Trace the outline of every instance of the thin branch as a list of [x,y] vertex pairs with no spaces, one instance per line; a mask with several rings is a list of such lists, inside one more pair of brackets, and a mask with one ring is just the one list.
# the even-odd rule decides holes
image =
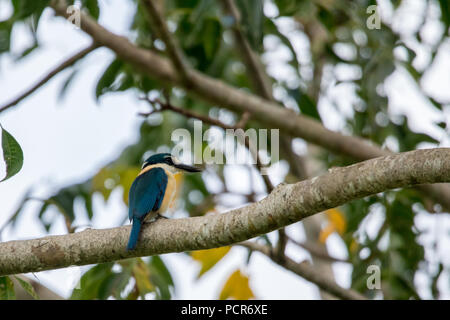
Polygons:
[[349,260],[336,258],[329,255],[326,249],[325,250],[321,247],[313,244],[311,243],[303,243],[295,240],[289,237],[288,236],[288,240],[298,246],[304,249],[310,253],[313,256],[320,259],[325,260],[329,262],[352,263]]
[[[189,85],[183,84],[176,71],[168,60],[150,51],[137,47],[127,39],[110,32],[84,13],[81,13],[81,28],[93,38],[100,45],[107,47],[116,53],[118,57],[134,66],[143,73],[153,78],[171,85],[181,85],[190,93],[210,103],[215,104],[234,111],[251,113],[253,118],[270,128],[279,128],[286,134],[296,137],[300,137],[310,142],[321,146],[332,152],[345,155],[359,161],[365,160],[381,156],[392,154],[390,151],[382,149],[371,142],[360,137],[348,136],[328,130],[319,122],[311,118],[300,115],[289,109],[283,108],[278,104],[256,96],[228,85],[223,82],[203,74],[195,70],[191,70]],[[444,209],[450,211],[450,186],[446,185],[420,186],[430,198],[442,205]],[[50,6],[55,10],[56,14],[68,18],[67,7],[53,1]]]
[[99,46],[93,43],[87,47],[81,50],[75,54],[64,61],[53,69],[34,85],[16,98],[10,102],[0,107],[0,113],[16,105],[31,94],[38,89],[56,75],[68,67],[72,65],[77,61],[81,59],[94,50]]
[[[169,102],[164,102],[157,98],[155,99],[150,99],[147,97],[143,97],[139,99],[146,101],[153,106],[153,110],[149,112],[145,113],[138,113],[142,116],[147,117],[153,114],[169,110],[182,115],[186,117],[200,120],[203,122],[225,129],[237,129],[237,127],[233,125],[228,125],[217,119],[212,118],[208,116],[197,113],[189,110],[174,106]],[[154,107],[158,104],[159,108]]]
[[345,289],[336,284],[333,279],[326,277],[321,273],[315,270],[313,266],[306,261],[299,263],[285,256],[283,261],[276,259],[271,249],[267,246],[261,245],[255,242],[246,241],[236,244],[242,246],[243,246],[253,251],[257,251],[267,256],[273,261],[283,267],[311,282],[315,284],[320,288],[334,295],[339,298],[349,300],[366,300],[366,297],[353,289]]
[[273,100],[272,89],[270,81],[266,74],[262,65],[254,51],[253,51],[242,30],[241,21],[241,16],[239,11],[235,4],[234,0],[221,0],[227,13],[232,16],[234,21],[232,28],[237,47],[239,48],[242,57],[248,70],[249,77],[259,95],[269,100]]
[[320,176],[293,184],[283,184],[276,187],[272,193],[260,201],[226,213],[181,219],[163,219],[144,225],[136,251],[127,251],[126,246],[130,232],[130,225],[111,229],[87,230],[65,235],[44,237],[39,239],[15,241],[0,243],[0,275],[33,272],[66,267],[73,265],[84,265],[118,260],[127,258],[214,248],[241,242],[284,227],[321,211],[339,206],[352,200],[396,188],[425,183],[450,182],[450,148],[436,148],[419,150],[377,158],[346,167],[334,168]]
[[152,20],[155,31],[161,39],[162,39],[166,46],[167,52],[173,63],[176,69],[180,74],[184,80],[184,81],[188,82],[189,76],[189,67],[186,62],[181,50],[177,45],[168,28],[166,23],[158,9],[155,4],[155,0],[142,0]]

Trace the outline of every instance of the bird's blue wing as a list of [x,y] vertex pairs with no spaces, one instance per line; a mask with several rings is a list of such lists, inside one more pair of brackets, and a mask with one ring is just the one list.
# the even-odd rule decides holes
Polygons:
[[163,168],[154,168],[138,176],[133,183],[130,189],[129,196],[129,219],[137,218],[142,221],[147,214],[152,211],[157,211],[160,207],[163,200],[167,184],[168,178]]

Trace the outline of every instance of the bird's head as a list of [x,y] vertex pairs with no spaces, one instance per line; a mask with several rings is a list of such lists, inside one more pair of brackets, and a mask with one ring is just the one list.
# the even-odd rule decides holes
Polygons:
[[192,172],[198,172],[202,171],[202,169],[192,166],[181,163],[177,158],[169,153],[159,153],[151,156],[145,160],[142,166],[142,170],[146,167],[151,165],[155,165],[159,164],[167,166],[172,169],[175,173],[177,171]]

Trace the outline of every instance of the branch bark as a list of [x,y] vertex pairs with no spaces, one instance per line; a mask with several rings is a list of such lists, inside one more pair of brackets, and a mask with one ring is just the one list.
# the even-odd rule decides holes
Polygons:
[[46,237],[38,239],[6,242],[0,244],[0,275],[32,272],[67,267],[73,265],[84,265],[112,261],[127,258],[193,250],[214,248],[244,241],[286,226],[301,220],[318,212],[338,206],[355,199],[374,194],[390,189],[425,183],[450,182],[450,148],[438,148],[434,149],[419,150],[382,157],[358,163],[351,166],[331,169],[323,175],[294,184],[285,184],[277,186],[272,193],[262,200],[244,207],[221,214],[179,219],[162,219],[144,226],[137,249],[133,251],[125,250],[131,226],[126,226],[110,229],[94,230],[90,229],[72,234]]
[[[194,70],[190,70],[189,85],[186,84],[168,59],[159,56],[155,53],[135,46],[127,38],[116,35],[103,27],[85,14],[81,12],[81,29],[91,36],[94,41],[100,45],[110,48],[118,57],[134,66],[137,70],[148,75],[153,78],[166,83],[183,87],[192,94],[212,104],[216,104],[234,111],[251,113],[254,119],[258,120],[269,128],[279,128],[287,134],[296,137],[300,137],[310,142],[321,146],[335,153],[345,155],[359,161],[387,155],[392,153],[377,146],[366,140],[359,137],[348,136],[328,130],[316,120],[300,115],[289,109],[283,108],[277,103],[265,99],[228,85],[221,81],[210,77]],[[425,186],[421,187],[431,199],[439,203],[448,211],[450,211],[450,185],[440,185],[438,186]],[[55,11],[57,15],[67,18],[66,6],[52,1],[51,6]]]

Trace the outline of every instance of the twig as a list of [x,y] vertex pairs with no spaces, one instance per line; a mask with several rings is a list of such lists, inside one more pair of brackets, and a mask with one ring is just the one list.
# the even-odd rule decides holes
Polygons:
[[244,129],[246,125],[250,118],[251,114],[249,112],[245,111],[242,115],[240,120],[236,125],[237,129],[238,128]]
[[169,30],[165,21],[162,17],[158,9],[155,5],[155,0],[142,0],[152,20],[155,31],[165,44],[166,46],[167,52],[173,63],[176,69],[180,74],[184,82],[188,82],[189,76],[189,67],[185,61],[184,57],[181,50],[177,45]]
[[19,103],[22,100],[27,97],[39,88],[46,83],[57,74],[73,64],[94,50],[99,46],[94,43],[83,49],[67,59],[53,69],[45,76],[38,82],[19,96],[10,102],[1,107],[0,108],[0,113]]
[[[172,105],[170,102],[164,102],[157,98],[153,99],[149,99],[148,97],[143,97],[139,99],[146,101],[153,106],[154,109],[152,111],[145,113],[138,113],[142,116],[147,117],[153,114],[169,110],[182,115],[186,117],[200,120],[203,122],[225,129],[236,129],[236,126],[226,124],[219,120],[191,111]],[[154,108],[157,104],[160,108]]]
[[323,290],[328,292],[342,299],[353,300],[366,300],[366,297],[353,289],[344,289],[334,282],[334,280],[327,277],[315,270],[313,266],[306,261],[298,263],[288,257],[284,257],[283,262],[276,258],[270,247],[259,244],[255,242],[245,241],[237,244],[253,251],[257,251],[267,256],[274,262],[296,274],[313,283]]
[[293,239],[289,237],[288,236],[288,240],[298,246],[306,250],[312,255],[320,259],[332,262],[351,263],[349,260],[336,258],[329,255],[327,251],[320,247],[311,243],[302,243]]
[[270,82],[263,69],[261,63],[251,47],[242,31],[241,20],[241,16],[235,3],[234,0],[222,0],[223,4],[227,13],[233,17],[234,21],[232,28],[236,42],[246,65],[251,80],[259,95],[269,100],[273,100],[272,90]]

